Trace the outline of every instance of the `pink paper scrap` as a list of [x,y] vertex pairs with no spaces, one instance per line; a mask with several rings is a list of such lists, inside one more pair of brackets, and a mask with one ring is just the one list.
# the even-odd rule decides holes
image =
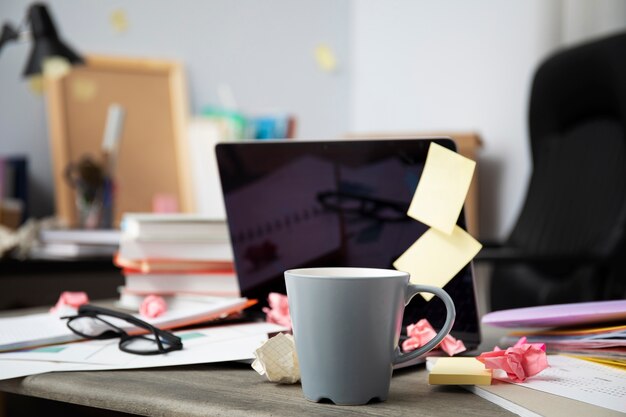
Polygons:
[[[402,343],[402,348],[405,353],[416,349],[424,345],[434,338],[437,333],[430,324],[427,319],[422,319],[414,324],[407,326],[407,332],[408,338]],[[464,343],[450,335],[447,335],[437,347],[441,349],[450,356],[453,356],[466,350]]]
[[140,315],[147,318],[154,318],[158,317],[167,311],[167,304],[165,300],[160,296],[154,295],[147,295],[142,302],[139,311]]
[[292,324],[289,311],[288,299],[287,296],[279,293],[270,293],[268,296],[268,301],[269,307],[264,307],[262,312],[266,313],[266,321],[269,323],[273,323],[284,326],[290,329],[292,328]]
[[50,309],[50,313],[54,313],[61,309],[65,307],[70,307],[76,309],[81,305],[89,303],[89,299],[88,295],[84,292],[77,292],[65,291],[61,293],[61,294],[55,306]]
[[539,373],[548,367],[547,356],[545,350],[545,344],[528,344],[524,336],[513,346],[503,350],[496,346],[494,351],[482,353],[476,359],[483,363],[487,369],[503,369],[507,374],[508,378],[515,382],[522,382],[529,378]]

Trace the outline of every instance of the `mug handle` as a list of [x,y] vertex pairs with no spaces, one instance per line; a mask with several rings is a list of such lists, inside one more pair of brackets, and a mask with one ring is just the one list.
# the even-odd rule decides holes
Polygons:
[[434,294],[443,301],[447,311],[447,315],[444,325],[434,338],[416,350],[406,353],[401,353],[400,346],[396,347],[393,364],[400,364],[418,357],[431,350],[435,347],[442,341],[444,337],[448,335],[455,321],[456,313],[454,304],[447,292],[439,288],[431,286],[409,284],[405,301],[405,307],[415,295],[421,292],[426,292]]

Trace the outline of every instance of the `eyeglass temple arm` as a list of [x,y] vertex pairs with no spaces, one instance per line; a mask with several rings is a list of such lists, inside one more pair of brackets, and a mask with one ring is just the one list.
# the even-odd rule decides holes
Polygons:
[[366,204],[374,204],[378,208],[389,208],[404,213],[409,208],[404,203],[393,201],[373,198],[348,192],[340,192],[326,191],[317,193],[317,199],[323,206],[332,206],[328,200],[335,198],[344,198],[353,200],[361,203],[361,207]]
[[[168,331],[160,329],[148,323],[129,314],[120,312],[103,307],[87,304],[79,306],[78,314],[92,315],[93,314],[102,314],[107,315],[124,320],[139,327],[150,331],[166,338],[170,341],[176,343],[180,342],[180,338],[172,333]],[[160,344],[159,338],[157,338],[158,343]]]

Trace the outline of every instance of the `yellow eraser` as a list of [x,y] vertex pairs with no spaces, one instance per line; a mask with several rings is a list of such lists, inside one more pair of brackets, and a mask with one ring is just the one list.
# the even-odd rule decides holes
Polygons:
[[492,371],[485,368],[483,364],[473,357],[440,357],[436,362],[429,375],[429,384],[434,385],[491,385]]

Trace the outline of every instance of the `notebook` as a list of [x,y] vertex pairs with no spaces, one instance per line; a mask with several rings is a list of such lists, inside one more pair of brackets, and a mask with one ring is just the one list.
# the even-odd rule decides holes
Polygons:
[[[454,141],[444,138],[426,139],[373,140],[261,141],[220,143],[215,147],[235,264],[242,296],[260,300],[258,308],[265,306],[269,292],[286,293],[283,272],[293,268],[324,266],[355,266],[393,269],[392,263],[429,227],[405,215],[420,178],[430,143],[434,142],[455,151]],[[451,335],[461,339],[470,351],[480,343],[480,334],[472,268],[470,264],[462,269],[444,288],[454,300],[458,314]],[[435,328],[440,328],[445,318],[445,307],[438,298],[428,301],[416,296],[405,309],[404,326],[426,317]],[[465,229],[464,215],[462,211],[457,224]]]

